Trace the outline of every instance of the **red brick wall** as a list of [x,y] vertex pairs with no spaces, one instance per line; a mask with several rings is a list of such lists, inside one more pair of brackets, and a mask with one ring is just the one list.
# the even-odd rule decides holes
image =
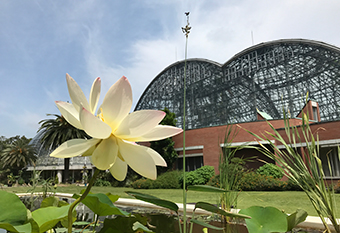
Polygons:
[[[186,138],[186,147],[197,146],[203,146],[203,155],[204,165],[214,166],[217,173],[218,169],[219,161],[219,156],[221,152],[220,144],[224,143],[224,140],[227,126],[217,126],[215,127],[210,127],[198,129],[188,130],[185,132]],[[256,141],[256,138],[248,132],[245,130],[247,130],[259,135],[267,131],[271,132],[272,131],[270,127],[266,121],[255,121],[257,122],[242,123],[236,125],[240,128],[239,132],[233,142],[243,142]],[[175,148],[183,148],[183,133],[172,138],[175,142]],[[284,124],[283,120],[272,120],[268,122],[270,122],[274,128],[283,128]],[[292,125],[300,124],[301,120],[296,119],[292,119],[291,122]],[[248,153],[255,155],[259,153],[253,151]],[[254,166],[259,166],[259,163],[255,163]],[[261,159],[265,159],[265,157],[261,157]]]

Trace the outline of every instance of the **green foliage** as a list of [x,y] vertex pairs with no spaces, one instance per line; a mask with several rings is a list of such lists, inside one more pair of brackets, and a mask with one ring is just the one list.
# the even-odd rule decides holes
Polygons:
[[235,217],[247,219],[251,219],[250,218],[249,216],[235,213],[227,212],[225,210],[221,209],[215,205],[209,203],[203,202],[197,202],[195,205],[195,209],[198,208],[214,213],[230,217]]
[[306,220],[308,213],[305,211],[301,209],[297,209],[297,211],[292,214],[291,214],[287,217],[288,225],[287,231],[292,231],[292,229],[300,223]]
[[[233,141],[239,132],[240,128],[236,127],[232,125],[227,125],[226,130],[223,147],[219,159],[219,187],[229,191],[229,192],[222,194],[220,199],[221,205],[223,209],[229,210],[233,207],[236,208],[237,204],[238,192],[235,191],[239,189],[240,181],[244,174],[245,168],[246,159],[241,158],[235,157],[237,151],[238,151],[246,147],[244,145],[236,146],[232,146]],[[247,159],[248,160],[252,158]]]
[[215,175],[211,177],[207,184],[207,185],[217,187],[219,187],[217,188],[221,187],[220,182],[220,175],[218,174],[219,175]]
[[205,165],[207,166],[203,166],[199,168],[194,171],[197,175],[203,179],[204,184],[206,184],[210,179],[214,174],[215,176],[215,171],[213,166],[211,166]]
[[5,210],[0,212],[0,228],[5,229],[11,232],[32,232],[36,233],[41,232],[45,232],[51,229],[59,222],[65,220],[68,215],[69,204],[60,206],[62,207],[52,206],[47,206],[43,208],[38,209],[32,212],[28,211],[25,206],[15,194],[4,192],[6,191],[0,191],[0,209]]
[[175,170],[173,171],[169,171],[159,175],[155,181],[153,181],[153,188],[158,189],[179,189],[180,187],[179,182],[179,178],[181,174],[181,171]]
[[[240,180],[236,191],[299,191],[301,190],[294,182],[290,181],[283,181],[279,179],[274,178],[270,176],[264,176],[257,173],[253,171],[245,171]],[[219,175],[216,175],[211,178],[207,184],[216,187],[220,187],[220,183],[219,185],[220,180]]]
[[177,204],[173,202],[167,200],[161,199],[152,195],[135,192],[129,191],[126,192],[126,193],[136,198],[137,199],[154,204],[155,205],[162,207],[167,208],[176,212],[177,212],[179,208]]
[[98,178],[98,180],[97,178],[94,184],[94,186],[104,187],[108,187],[112,185],[111,184],[109,181],[102,179]]
[[227,191],[225,190],[217,187],[206,185],[196,185],[192,186],[188,186],[188,189],[187,190],[195,191],[206,192],[220,193],[224,193]]
[[[186,172],[185,176],[186,180],[186,187],[192,185],[204,185],[215,175],[215,171],[213,166],[209,166],[207,165],[197,169],[194,171]],[[180,186],[183,187],[183,175],[181,175],[179,179]]]
[[[91,138],[84,131],[76,128],[66,121],[64,117],[60,115],[54,114],[47,114],[47,116],[53,116],[56,118],[42,120],[38,123],[41,125],[38,131],[38,138],[37,142],[33,145],[38,148],[43,148],[50,152],[66,141],[73,139],[80,138]],[[64,180],[67,184],[69,177],[69,164],[70,158],[64,158],[64,162],[66,166],[65,171]]]
[[260,167],[256,170],[256,173],[262,175],[266,176],[270,176],[274,178],[281,179],[284,175],[283,169],[274,164],[268,163],[266,163],[266,164]]
[[0,191],[0,206],[2,211],[0,211],[0,223],[8,223],[14,226],[24,224],[27,220],[27,211],[25,206],[21,201],[17,195],[10,193],[5,192],[7,191]]
[[[117,197],[111,194],[106,194],[98,193],[96,194],[88,194],[81,202],[94,212],[95,214],[99,216],[114,215],[121,215],[126,216],[129,214],[124,211],[121,210],[113,204],[111,198],[115,198],[112,200],[116,201],[119,197]],[[72,197],[76,199],[80,197],[80,195],[74,194]]]
[[295,212],[289,216],[278,209],[274,207],[267,207],[253,206],[246,209],[242,209],[239,213],[248,215],[252,218],[248,219],[245,219],[247,227],[249,233],[262,233],[281,232],[285,232],[290,231],[298,224],[304,221],[307,216],[307,212],[299,209]]
[[256,173],[256,172],[251,171],[245,173],[240,181],[239,188],[240,190],[247,191],[278,191],[287,190],[287,185],[289,184],[285,181],[282,181],[278,179],[276,179],[270,176],[264,176]]
[[132,187],[135,189],[153,189],[153,181],[149,179],[143,178],[138,180],[137,180],[132,183],[131,186]]
[[[154,149],[156,151],[163,157],[167,164],[167,167],[159,167],[157,168],[159,172],[164,172],[168,170],[172,170],[174,162],[178,159],[178,155],[174,148],[174,141],[170,138],[166,138],[166,139],[155,141],[150,142],[150,148]],[[166,115],[160,123],[162,125],[176,126],[176,122],[177,122],[175,114],[169,111],[169,109],[165,108],[163,110],[166,114]]]
[[[260,151],[276,162],[279,166],[283,168],[286,175],[293,181],[301,187],[308,197],[325,227],[327,232],[332,232],[325,219],[327,217],[328,217],[336,232],[340,233],[340,226],[336,218],[336,209],[333,192],[329,186],[325,181],[325,176],[319,153],[318,136],[314,136],[309,124],[309,116],[302,111],[302,122],[301,126],[290,126],[290,120],[284,111],[285,134],[287,140],[284,139],[280,132],[275,129],[270,123],[269,125],[273,133],[269,133],[263,137],[250,133],[260,141],[267,141],[271,147],[271,150],[261,144]],[[305,144],[304,153],[303,151],[304,156],[302,157],[299,152],[301,151],[299,147],[300,144]],[[284,149],[280,149],[272,141],[273,139],[284,147]]]
[[[236,218],[251,218],[248,216],[244,215],[235,213],[227,212],[224,210],[212,204],[205,202],[198,202],[198,204],[197,202],[193,211],[192,217],[190,220],[190,224],[191,224],[189,233],[190,232],[192,232],[194,223],[199,225],[213,229],[219,230],[223,230],[223,228],[220,228],[194,218],[195,214],[195,211],[197,208],[205,210],[214,213],[218,214],[222,216],[226,216]],[[168,209],[174,211],[178,214],[178,210],[179,208],[177,204],[173,202],[167,200],[161,199],[151,195],[142,193],[127,191],[128,194],[133,196],[137,199]],[[195,188],[192,190],[199,191],[217,192],[220,193],[222,189],[218,189],[211,187],[207,187],[199,186],[196,190]],[[180,222],[179,217],[177,215],[178,219],[178,221],[180,225]]]
[[244,214],[251,216],[251,219],[246,219],[246,223],[249,233],[261,233],[282,232],[286,232],[288,227],[287,219],[287,215],[282,212],[276,208],[272,207],[267,207],[253,206],[246,209],[242,209],[239,213]]
[[340,193],[340,179],[334,186],[333,188],[335,193]]
[[[187,186],[196,185],[203,185],[205,184],[205,180],[201,177],[194,171],[189,171],[191,172],[186,172],[185,176],[186,182],[185,180],[186,185],[185,189]],[[180,185],[183,187],[183,178],[184,176],[182,175],[179,180]]]
[[[128,217],[120,216],[115,217],[117,218],[111,219],[105,218],[103,227],[99,232],[99,233],[120,232],[128,233],[143,232],[153,232],[146,228],[147,222],[147,221],[146,217],[141,217],[141,216],[137,214],[138,215]],[[137,223],[141,224],[141,225],[135,224]],[[142,224],[143,228],[141,227]]]
[[13,173],[9,173],[11,174],[7,175],[7,179],[8,179],[7,183],[10,184],[14,184],[19,177],[20,176],[14,176]]
[[34,165],[37,158],[35,148],[28,143],[31,141],[24,136],[21,137],[17,136],[18,137],[11,138],[7,140],[7,144],[3,145],[3,149],[0,151],[1,169],[7,169],[15,175],[18,175],[21,170],[29,165]]
[[180,187],[179,183],[179,179],[181,175],[181,171],[175,170],[173,171],[169,171],[164,173],[159,176],[158,176],[156,180],[152,180],[144,178],[135,181],[130,185],[135,189],[179,189]]
[[47,149],[52,149],[52,150],[56,148],[64,142],[76,138],[90,138],[84,131],[76,128],[67,122],[63,116],[55,114],[47,114],[47,116],[53,116],[56,118],[42,120],[38,123],[41,125],[37,132],[40,134],[40,140],[39,142],[41,147]]
[[55,186],[51,183],[53,183],[53,181],[50,177],[49,179],[43,179],[41,180],[41,184],[43,191],[43,198],[46,198],[49,191],[50,192],[55,192]]
[[160,124],[164,125],[175,126],[177,122],[175,113],[171,112],[168,108],[165,108],[161,111],[163,111],[167,114],[166,115],[163,119]]

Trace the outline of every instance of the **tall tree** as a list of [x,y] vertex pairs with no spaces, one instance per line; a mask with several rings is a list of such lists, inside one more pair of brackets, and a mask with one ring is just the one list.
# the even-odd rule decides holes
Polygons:
[[[157,141],[153,141],[150,143],[150,147],[159,153],[164,159],[167,163],[167,167],[166,168],[162,167],[158,167],[158,171],[160,172],[164,172],[168,170],[172,170],[174,162],[178,159],[178,155],[174,148],[174,142],[171,138],[167,138],[162,140]],[[177,121],[175,117],[175,113],[171,112],[170,111],[169,109],[165,108],[163,110],[166,114],[166,115],[163,119],[160,124],[165,125],[176,126]]]
[[2,169],[10,169],[13,173],[17,175],[22,169],[29,165],[34,165],[35,162],[37,158],[36,155],[35,149],[32,144],[31,146],[29,143],[31,141],[24,136],[22,137],[21,138],[18,136],[14,138],[9,138],[11,139],[7,141],[9,142],[4,145],[4,149],[1,152],[1,165]]
[[[90,138],[84,131],[76,128],[67,122],[64,117],[56,114],[47,114],[47,116],[54,116],[54,119],[46,119],[39,122],[41,125],[37,132],[40,134],[40,140],[41,146],[49,152],[55,149],[64,142],[71,139],[80,138]],[[64,182],[68,182],[69,176],[69,163],[70,159],[65,157],[64,162]]]

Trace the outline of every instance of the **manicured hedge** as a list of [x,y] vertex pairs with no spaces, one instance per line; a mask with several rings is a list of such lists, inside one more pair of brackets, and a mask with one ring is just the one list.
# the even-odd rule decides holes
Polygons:
[[[279,179],[268,176],[260,175],[253,171],[249,171],[245,173],[244,173],[240,181],[239,190],[246,191],[300,191],[301,189],[300,187],[295,184],[291,181],[283,181]],[[217,176],[213,176],[207,184],[212,186],[219,187],[220,187],[219,181],[220,183],[219,175],[215,175]]]
[[152,180],[144,178],[134,181],[130,186],[136,189],[179,189],[180,187],[179,182],[179,178],[182,172],[180,171],[175,170],[173,171],[166,172],[158,176],[156,180]]
[[[177,189],[182,188],[183,184],[183,172],[176,170],[174,171],[166,172],[160,175],[156,180],[152,180],[144,178],[137,180],[130,185],[136,189]],[[211,177],[215,175],[214,167],[210,166],[204,166],[200,168],[190,172],[186,172],[186,186],[192,185],[196,185],[205,184],[209,181]]]

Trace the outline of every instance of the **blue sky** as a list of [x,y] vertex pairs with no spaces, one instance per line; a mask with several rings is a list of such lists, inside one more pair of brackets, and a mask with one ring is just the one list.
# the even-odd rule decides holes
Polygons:
[[135,0],[126,1],[81,0],[1,0],[0,8],[0,136],[9,137],[19,135],[34,137],[39,126],[38,121],[47,118],[46,113],[60,114],[54,103],[55,100],[69,101],[65,77],[68,72],[77,82],[88,96],[93,81],[97,76],[102,78],[102,98],[111,85],[124,75],[128,78],[132,86],[135,105],[143,91],[155,76],[172,63],[184,59],[185,38],[181,30],[186,23],[184,12],[190,11],[190,21],[192,28],[189,38],[188,58],[203,58],[223,63],[242,50],[259,43],[278,39],[301,38],[321,41],[340,47],[340,4],[338,0],[287,0],[283,1],[263,0],[230,0],[226,1],[212,0]]

